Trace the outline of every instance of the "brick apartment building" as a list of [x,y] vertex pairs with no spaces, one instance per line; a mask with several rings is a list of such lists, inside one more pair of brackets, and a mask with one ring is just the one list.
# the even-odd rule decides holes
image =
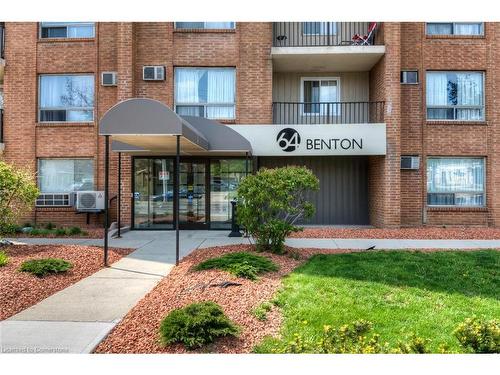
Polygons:
[[[84,225],[88,217],[74,208],[75,191],[104,190],[104,138],[99,123],[109,109],[121,102],[143,105],[132,98],[150,98],[162,103],[195,129],[198,123],[191,116],[200,116],[218,121],[249,140],[251,153],[210,151],[208,147],[182,153],[180,173],[180,220],[183,228],[227,228],[231,216],[230,201],[241,178],[258,167],[300,164],[309,166],[320,179],[320,191],[312,196],[318,210],[311,224],[369,224],[380,227],[436,225],[500,226],[500,111],[496,107],[500,102],[500,23],[380,23],[301,22],[253,23],[235,22],[119,23],[8,23],[0,24],[1,153],[4,160],[36,171],[41,195],[28,221]],[[121,221],[135,228],[173,228],[173,150],[141,135],[142,123],[137,119],[133,133],[112,144],[110,192],[112,212],[116,220],[119,154],[121,159]],[[90,215],[90,225],[103,221],[100,214]]]

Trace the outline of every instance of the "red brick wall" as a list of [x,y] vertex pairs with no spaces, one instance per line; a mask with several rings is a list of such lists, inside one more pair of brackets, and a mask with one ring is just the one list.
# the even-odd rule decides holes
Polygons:
[[[494,62],[496,58],[494,33],[499,24],[487,23],[485,37],[448,37],[426,36],[424,23],[402,23],[401,34],[401,69],[418,69],[420,81],[418,85],[401,85],[401,111],[402,115],[401,155],[417,155],[421,157],[421,165],[418,171],[401,171],[401,222],[402,226],[429,225],[499,225],[498,206],[495,191],[498,185],[498,173],[492,160],[495,156],[494,150],[497,143],[498,114],[493,109],[498,96],[495,90],[497,66]],[[482,209],[472,208],[428,208],[426,204],[426,159],[431,156],[463,156],[487,156],[486,182],[487,207]],[[426,122],[425,73],[430,70],[470,70],[485,71],[486,122],[473,124],[453,122]]]
[[[448,38],[426,37],[424,23],[383,23],[378,31],[377,40],[386,45],[386,55],[370,70],[370,100],[385,100],[385,121],[387,125],[387,155],[383,157],[369,157],[369,208],[371,224],[387,227],[429,225],[483,225],[498,226],[500,222],[500,125],[500,113],[497,109],[500,95],[500,42],[496,36],[500,34],[500,23],[487,23],[485,38]],[[4,84],[4,135],[6,147],[4,157],[7,161],[36,170],[36,157],[87,157],[94,158],[96,189],[104,189],[104,139],[98,136],[98,119],[118,101],[133,97],[147,97],[159,100],[174,107],[174,67],[179,66],[231,66],[237,68],[236,123],[272,123],[272,63],[270,53],[272,41],[272,23],[238,23],[234,31],[207,31],[187,32],[174,30],[173,23],[140,22],[136,23],[98,23],[96,31],[96,39],[66,40],[38,40],[38,25],[34,23],[6,23],[6,64]],[[481,70],[486,72],[486,122],[477,124],[427,123],[425,113],[425,71],[440,70]],[[426,204],[426,157],[431,156],[457,156],[462,155],[487,157],[487,207],[483,209],[427,209]],[[95,122],[90,124],[38,124],[37,119],[37,97],[38,75],[45,73],[79,73],[95,74]],[[35,209],[26,219],[30,220],[72,223],[83,223],[86,215],[75,215],[71,209]],[[130,224],[132,202],[131,157],[122,155],[122,222]],[[165,65],[167,80],[160,82],[143,82],[141,69],[145,65]],[[399,171],[400,155],[417,155],[422,158],[419,171]],[[400,69],[418,69],[420,81],[419,85],[399,85]],[[110,197],[118,192],[117,154],[112,154],[110,169]],[[102,87],[99,74],[104,71],[118,71],[119,87]]]
[[386,52],[382,58],[370,72],[370,101],[385,101],[384,121],[386,125],[387,152],[385,157],[369,157],[369,207],[370,221],[373,225],[387,227],[400,227],[400,221],[400,146],[401,120],[399,76],[400,72],[400,23],[385,23],[383,35]]
[[[5,74],[5,159],[10,162],[28,167],[35,171],[37,158],[55,157],[60,158],[86,157],[94,159],[96,189],[104,189],[104,137],[98,137],[98,121],[109,108],[122,100],[135,97],[146,97],[159,100],[174,108],[174,66],[231,66],[236,68],[237,80],[237,122],[254,123],[270,123],[272,119],[271,107],[272,85],[272,64],[270,58],[272,35],[270,23],[238,23],[235,31],[205,31],[191,32],[175,31],[172,23],[151,23],[97,23],[96,28],[96,38],[72,40],[38,40],[38,23],[8,23],[6,56],[7,66]],[[41,124],[37,122],[38,75],[45,73],[87,73],[95,75],[95,122],[88,124]],[[36,208],[25,220],[44,222],[51,221],[84,225],[86,215],[75,215],[72,208]],[[130,225],[132,201],[131,156],[122,155],[122,222]],[[142,80],[142,69],[143,65],[164,65],[166,69],[166,80],[159,82],[146,82]],[[110,169],[110,197],[116,196],[118,190],[117,169],[117,154],[111,152]],[[104,87],[100,85],[100,74],[104,71],[118,71],[118,87]],[[112,220],[116,218],[114,201],[112,208]]]

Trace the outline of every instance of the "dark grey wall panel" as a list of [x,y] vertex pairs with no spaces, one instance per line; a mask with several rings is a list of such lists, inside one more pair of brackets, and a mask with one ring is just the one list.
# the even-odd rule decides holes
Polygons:
[[316,214],[306,224],[365,225],[369,223],[368,206],[367,161],[366,157],[327,157],[259,157],[259,167],[279,167],[287,165],[294,165],[305,166],[311,169],[320,181],[320,191],[311,194],[310,198],[316,207]]

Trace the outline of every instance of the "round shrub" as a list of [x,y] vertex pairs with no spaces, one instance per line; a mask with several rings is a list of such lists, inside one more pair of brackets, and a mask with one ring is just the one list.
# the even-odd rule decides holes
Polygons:
[[466,351],[471,351],[475,353],[500,353],[500,321],[495,319],[491,320],[482,320],[475,317],[467,319],[457,327],[454,333],[460,344]]
[[161,344],[166,345],[176,343],[180,343],[184,344],[186,348],[191,350],[213,342],[219,337],[226,336],[237,336],[239,332],[239,328],[225,315],[221,307],[217,304],[210,301],[193,303],[185,307],[173,310],[163,320],[160,327]]
[[69,262],[62,259],[56,258],[47,258],[43,259],[38,259],[30,260],[23,262],[19,270],[22,272],[27,272],[32,274],[38,277],[43,277],[49,274],[52,274],[65,272],[72,268],[72,264]]
[[275,169],[260,169],[256,174],[245,177],[240,184],[237,191],[238,205],[236,213],[238,221],[255,240],[257,249],[263,251],[269,251],[280,254],[285,252],[285,238],[292,233],[302,229],[296,224],[313,216],[315,208],[309,200],[309,192],[319,190],[319,181],[312,171],[305,167],[289,166]]
[[7,255],[4,251],[0,251],[0,267],[2,267],[6,265],[9,261],[9,257]]

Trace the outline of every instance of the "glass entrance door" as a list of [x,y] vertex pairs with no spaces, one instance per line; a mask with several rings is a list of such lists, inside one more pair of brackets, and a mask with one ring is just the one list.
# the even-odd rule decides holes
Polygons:
[[[248,171],[252,170],[251,162],[243,159],[195,159],[181,158],[179,174],[179,221],[181,229],[230,229],[231,221],[231,200],[235,198],[237,187]],[[173,157],[135,157],[133,163],[133,228],[138,229],[174,229],[174,199],[175,161]]]
[[173,206],[174,176],[173,161],[170,159],[158,158],[134,158],[134,227],[142,229],[173,229]]
[[206,187],[207,183],[206,166],[206,161],[181,161],[180,166],[179,204],[179,217],[180,227],[186,229],[202,229],[206,228],[208,223],[207,216],[207,210]]

